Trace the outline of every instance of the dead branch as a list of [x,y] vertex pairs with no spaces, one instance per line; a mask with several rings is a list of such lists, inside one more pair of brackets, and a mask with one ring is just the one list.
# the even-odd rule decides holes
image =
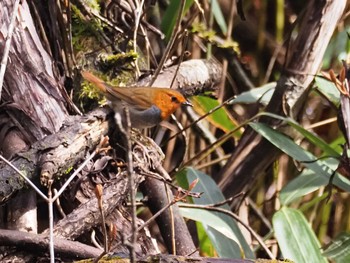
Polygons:
[[[14,166],[18,167],[26,174],[29,179],[33,180],[37,179],[41,169],[42,179],[44,182],[49,178],[58,178],[62,176],[78,162],[83,159],[87,152],[94,149],[100,141],[102,135],[108,134],[109,123],[107,122],[112,120],[112,116],[107,116],[111,111],[106,108],[100,108],[84,116],[73,116],[67,119],[63,127],[60,132],[46,137],[42,140],[34,143],[29,151],[18,154],[12,162]],[[0,169],[0,204],[9,199],[15,192],[21,190],[25,184],[22,180],[10,167],[6,166]]]
[[[15,246],[20,249],[22,249],[31,253],[34,251],[43,253],[47,252],[48,246],[48,240],[47,236],[39,235],[18,231],[1,229],[0,234],[0,246]],[[63,256],[76,259],[83,258],[97,257],[102,251],[94,247],[86,245],[76,241],[71,241],[58,238],[55,238],[55,251]]]

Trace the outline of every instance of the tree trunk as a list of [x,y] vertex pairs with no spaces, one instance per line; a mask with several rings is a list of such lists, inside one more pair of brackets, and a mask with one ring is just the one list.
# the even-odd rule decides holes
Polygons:
[[[1,97],[0,124],[0,141],[4,142],[0,147],[0,151],[3,152],[4,157],[9,159],[19,151],[29,147],[32,143],[59,130],[63,121],[68,115],[66,107],[70,102],[63,86],[56,81],[54,74],[57,70],[53,61],[43,47],[36,30],[26,1],[22,2],[18,10],[13,10],[13,1],[5,0],[0,2],[0,42],[0,54],[2,58],[5,44],[10,37],[8,32],[10,17],[13,13],[17,14],[9,55]],[[20,229],[31,232],[36,232],[36,194],[28,190],[25,197],[18,196],[12,200],[9,206],[8,220],[11,224],[11,229]],[[23,203],[23,197],[27,202]]]

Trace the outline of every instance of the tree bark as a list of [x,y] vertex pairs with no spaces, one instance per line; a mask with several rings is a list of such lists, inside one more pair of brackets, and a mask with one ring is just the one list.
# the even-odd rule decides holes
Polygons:
[[[18,10],[13,10],[13,5],[14,1],[5,0],[0,2],[0,24],[2,25],[0,29],[0,55],[2,58],[5,44],[9,39],[9,34],[8,30],[10,17],[13,13],[17,14],[17,18],[15,22],[8,62],[5,75],[4,84],[1,96],[0,117],[0,141],[6,142],[0,145],[0,150],[6,158],[10,159],[19,151],[29,147],[32,143],[42,138],[59,130],[64,119],[68,116],[67,105],[72,105],[62,85],[56,81],[57,77],[54,76],[55,67],[52,59],[43,47],[38,35],[31,16],[27,2],[23,1],[19,6]],[[25,193],[31,197],[23,204],[20,197],[12,199],[8,210],[15,209],[7,215],[10,222],[15,222],[10,227],[30,231],[36,230],[36,219],[32,216],[36,214],[36,197],[35,193]],[[16,207],[22,207],[22,209],[16,209]]]
[[[47,251],[48,244],[48,240],[46,236],[27,233],[23,233],[18,231],[7,230],[1,229],[0,234],[0,244],[7,246],[15,246],[22,249],[28,253],[31,253],[33,249],[39,254],[39,252],[44,253]],[[78,259],[81,258],[94,257],[98,257],[102,252],[102,250],[74,241],[70,241],[57,238],[55,240],[55,248],[56,252],[66,257]]]
[[[185,222],[179,211],[177,204],[173,204],[171,213],[170,208],[166,209],[156,220],[159,229],[169,253],[179,255],[188,255],[195,252],[194,256],[198,256],[198,253],[192,239]],[[141,185],[141,190],[146,197],[148,206],[153,214],[159,211],[175,198],[169,188],[161,181],[151,178],[146,178],[144,182]],[[175,247],[173,247],[173,242],[175,242]],[[174,230],[174,235],[172,234],[172,230]]]
[[[6,104],[2,107],[1,118],[9,118],[13,117],[22,121],[13,123],[23,134],[28,143],[31,143],[42,138],[47,135],[58,131],[68,114],[66,106],[70,101],[62,84],[56,81],[57,76],[54,76],[55,67],[51,58],[42,45],[37,33],[26,1],[22,3],[19,8],[9,56],[9,63],[6,70],[2,100]],[[6,0],[0,2],[0,23],[7,26],[2,26],[0,30],[0,50],[4,50],[3,49],[8,33],[9,16],[12,12],[13,1]]]

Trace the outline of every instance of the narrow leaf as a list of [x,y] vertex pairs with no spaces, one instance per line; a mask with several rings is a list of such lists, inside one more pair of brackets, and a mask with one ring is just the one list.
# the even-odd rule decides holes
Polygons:
[[[162,31],[165,34],[167,42],[169,40],[172,33],[179,13],[180,5],[180,0],[172,0],[169,5],[164,14],[163,19],[161,23],[161,27]],[[184,13],[179,15],[185,15],[194,2],[194,0],[186,0],[186,1],[184,9]]]
[[[220,257],[233,258],[241,258],[242,256],[240,246],[243,250],[246,258],[254,258],[254,254],[250,248],[237,225],[235,220],[228,216],[218,212],[210,212],[212,213],[220,218],[230,227],[240,245],[239,245],[230,238],[227,237],[214,228],[203,223],[203,225],[217,252]],[[203,192],[201,198],[193,198],[192,202],[196,204],[213,204],[224,201],[225,199],[221,191],[215,182],[207,175],[190,167],[189,167],[176,174],[177,180],[181,186],[185,188],[191,182],[198,178],[200,182],[194,187],[193,191],[198,192]],[[228,204],[220,207],[230,210]],[[186,178],[186,182],[184,182],[184,178]]]
[[270,100],[275,88],[276,84],[276,82],[270,82],[272,83],[267,83],[267,84],[260,87],[258,87],[246,92],[243,92],[230,102],[231,104],[240,103],[247,103],[245,104],[259,102],[263,104],[263,105],[267,105]]
[[334,262],[339,263],[346,263],[350,262],[350,234],[348,233],[341,233],[333,240],[331,242],[324,250],[323,255],[333,260]]
[[218,24],[223,34],[226,34],[227,32],[227,27],[225,19],[220,7],[220,6],[217,0],[211,0],[212,2],[212,11],[216,21]]
[[[282,205],[287,205],[291,203],[301,197],[313,192],[317,190],[322,186],[327,185],[329,181],[329,179],[323,176],[317,176],[312,170],[308,169],[304,169],[302,173],[286,184],[280,192],[279,198]],[[333,170],[337,168],[338,161],[334,159],[329,159],[324,162]]]
[[181,207],[181,202],[179,205],[182,216],[195,221],[200,222],[213,228],[228,238],[233,240],[234,241],[238,244],[240,244],[239,240],[236,237],[229,225],[217,215],[211,212],[212,211],[207,211],[203,209],[198,209],[183,207]]
[[338,106],[339,106],[340,102],[340,93],[336,87],[334,83],[328,80],[323,77],[320,77],[316,76],[315,79],[315,85],[316,85],[318,90],[335,105]]
[[[210,123],[226,132],[228,132],[234,129],[238,126],[236,121],[235,121],[229,117],[230,115],[226,110],[225,108],[221,108],[206,117],[206,118]],[[202,96],[194,96],[191,101],[194,105],[195,110],[200,114],[203,115],[207,113],[214,108],[220,105],[218,101],[214,99],[208,97]],[[237,138],[241,136],[241,133],[242,132],[238,131],[234,134]]]
[[273,226],[276,237],[284,258],[292,260],[299,263],[308,263],[312,262],[323,263],[328,261],[322,255],[320,249],[320,245],[313,231],[302,213],[295,209],[284,207],[273,215]]
[[[312,170],[315,174],[315,176],[324,176],[328,183],[330,177],[334,171],[331,167],[329,167],[325,161],[319,160],[311,153],[307,151],[298,145],[292,140],[288,137],[264,124],[260,123],[250,123],[249,125],[257,132],[260,134],[282,151],[296,160],[300,162],[306,167]],[[333,184],[346,191],[350,193],[350,181],[346,178],[336,173],[334,177]]]

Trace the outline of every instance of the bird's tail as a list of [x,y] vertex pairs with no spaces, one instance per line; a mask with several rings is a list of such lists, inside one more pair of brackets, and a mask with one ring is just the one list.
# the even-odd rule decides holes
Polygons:
[[82,71],[81,73],[84,79],[90,82],[96,86],[104,93],[106,93],[106,86],[107,86],[105,82],[101,79],[97,77],[91,73],[86,71]]

